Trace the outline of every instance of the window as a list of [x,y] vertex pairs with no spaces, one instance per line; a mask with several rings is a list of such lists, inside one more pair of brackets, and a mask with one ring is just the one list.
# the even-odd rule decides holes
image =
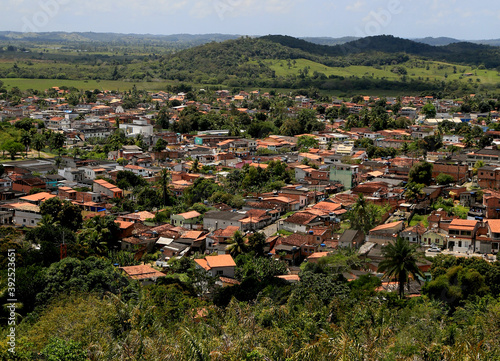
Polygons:
[[217,276],[219,276],[223,275],[223,271],[221,270],[217,270],[216,273]]
[[458,247],[462,247],[462,241],[458,241]]
[[27,220],[25,219],[23,219],[23,223],[26,223]]

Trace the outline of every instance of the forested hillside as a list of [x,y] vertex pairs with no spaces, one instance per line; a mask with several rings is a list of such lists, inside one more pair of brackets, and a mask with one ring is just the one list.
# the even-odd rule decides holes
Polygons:
[[161,83],[185,83],[216,87],[300,89],[313,88],[324,91],[341,91],[347,94],[364,90],[375,91],[400,91],[408,93],[419,93],[440,90],[445,94],[456,96],[484,91],[495,92],[500,81],[500,50],[496,47],[467,43],[455,43],[444,46],[434,46],[390,36],[369,37],[334,46],[320,45],[288,36],[270,35],[259,38],[245,37],[218,42],[222,38],[215,34],[211,42],[179,51],[175,47],[188,41],[207,41],[210,37],[171,36],[170,40],[178,43],[169,48],[162,37],[132,36],[123,38],[110,34],[109,39],[101,33],[94,42],[92,34],[63,34],[67,40],[62,42],[60,47],[55,47],[53,40],[63,35],[53,34],[19,40],[10,37],[7,42],[0,40],[0,79],[50,79],[86,81],[91,80],[103,80],[158,83],[158,90],[162,89]]

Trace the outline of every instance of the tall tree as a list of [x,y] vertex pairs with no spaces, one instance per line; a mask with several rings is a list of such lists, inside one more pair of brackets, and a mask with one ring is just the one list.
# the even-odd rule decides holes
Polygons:
[[422,113],[424,114],[426,118],[432,118],[436,116],[437,112],[435,106],[431,103],[427,103],[422,109]]
[[266,238],[265,234],[260,232],[257,232],[248,237],[248,241],[249,247],[255,254],[255,255],[260,257],[265,255],[264,254],[264,249],[266,242]]
[[28,152],[30,144],[31,146],[32,140],[32,136],[30,132],[28,131],[23,131],[21,135],[21,143],[24,145],[26,154],[26,159],[28,156]]
[[169,205],[168,199],[169,199],[168,189],[168,185],[170,177],[170,174],[168,170],[164,168],[161,172],[160,175],[160,180],[162,188],[163,200],[163,205],[167,206],[168,205]]
[[423,277],[422,271],[418,268],[417,263],[419,256],[416,245],[410,245],[409,241],[402,238],[398,237],[394,243],[390,243],[382,248],[382,253],[385,259],[379,264],[378,271],[384,273],[384,277],[390,279],[397,279],[400,298],[404,298],[404,288],[405,284],[409,284],[411,276],[420,283],[418,276]]
[[38,156],[40,159],[40,151],[44,148],[46,143],[45,141],[45,137],[41,134],[35,134],[35,135],[33,138],[32,145],[35,150],[38,151]]
[[55,223],[56,221],[60,226],[71,229],[72,231],[76,231],[81,227],[83,219],[81,209],[77,206],[66,200],[61,201],[59,198],[55,197],[47,200],[42,203],[40,207],[40,211],[43,216],[47,215],[51,216]]
[[404,142],[402,145],[401,149],[400,149],[403,154],[406,155],[409,151],[409,146],[407,142]]
[[433,164],[423,161],[416,164],[410,169],[408,182],[410,183],[414,182],[415,183],[429,185],[432,179],[432,174]]
[[411,202],[416,201],[418,201],[423,194],[422,190],[424,186],[425,185],[413,182],[409,182],[411,183],[408,183],[404,194],[406,200]]
[[65,138],[64,134],[55,132],[51,135],[50,143],[53,150],[54,149],[60,151],[63,146],[64,146]]
[[24,145],[12,139],[8,139],[8,140],[4,142],[1,146],[1,149],[7,151],[10,155],[12,160],[14,160],[17,153],[22,152],[24,149]]

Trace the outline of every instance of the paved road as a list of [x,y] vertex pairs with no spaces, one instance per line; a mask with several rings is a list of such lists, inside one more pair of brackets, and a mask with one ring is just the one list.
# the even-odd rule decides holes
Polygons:
[[267,237],[269,237],[276,233],[278,230],[278,226],[277,222],[268,226],[261,230],[266,236]]

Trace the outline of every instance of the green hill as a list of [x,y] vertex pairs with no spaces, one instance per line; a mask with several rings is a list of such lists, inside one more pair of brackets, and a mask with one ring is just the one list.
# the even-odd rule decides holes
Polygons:
[[[327,91],[339,91],[348,93],[365,91],[422,92],[441,92],[454,95],[498,90],[500,62],[500,48],[491,46],[461,42],[440,46],[436,46],[386,35],[364,38],[333,46],[317,44],[289,36],[271,35],[258,38],[248,37],[218,41],[218,34],[214,34],[214,40],[205,44],[178,51],[174,49],[166,50],[160,43],[153,43],[154,36],[143,36],[152,42],[141,46],[141,36],[129,35],[132,43],[119,46],[119,50],[113,49],[114,41],[125,41],[126,35],[83,33],[48,33],[48,35],[35,34],[45,40],[32,41],[30,46],[14,49],[10,46],[0,49],[0,78],[12,78],[119,81],[165,83],[185,83],[220,87],[299,89],[315,88]],[[44,46],[44,41],[65,36],[71,44],[80,41],[85,50],[76,49],[69,46],[56,47]],[[187,41],[206,41],[208,36],[177,35],[169,37],[169,41],[183,43]],[[92,45],[94,40],[100,45]]]

